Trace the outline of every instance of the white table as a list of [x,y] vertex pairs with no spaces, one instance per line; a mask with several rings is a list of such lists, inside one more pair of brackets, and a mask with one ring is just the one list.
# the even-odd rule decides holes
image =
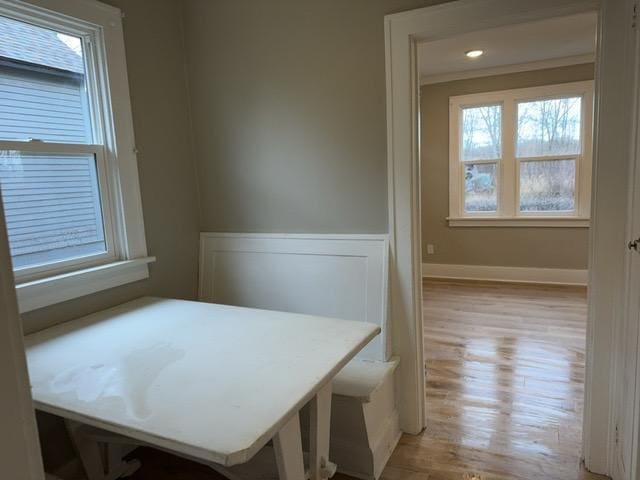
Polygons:
[[[178,300],[143,298],[41,331],[26,337],[27,358],[34,400],[38,409],[171,451],[206,463],[230,466],[248,461],[272,438],[280,477],[285,480],[301,480],[305,477],[298,411],[309,402],[311,411],[310,478],[319,480],[328,476],[329,423],[332,379],[380,330],[372,324],[319,317]],[[80,455],[90,480],[118,477],[121,473],[105,474],[97,446],[75,437]]]

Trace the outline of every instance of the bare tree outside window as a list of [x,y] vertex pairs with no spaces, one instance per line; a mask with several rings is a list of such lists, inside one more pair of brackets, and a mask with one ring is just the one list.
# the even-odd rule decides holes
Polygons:
[[531,161],[521,161],[520,166],[520,210],[524,212],[547,211],[570,212],[575,209],[575,188],[576,160],[570,159],[568,160]]
[[520,157],[529,157],[553,155],[579,154],[581,149],[581,97],[575,97],[559,98],[518,103],[518,117],[516,155]]
[[466,161],[486,159],[499,159],[501,156],[501,131],[502,109],[500,105],[489,105],[477,107],[464,108],[462,117],[462,160]]
[[[462,114],[462,161],[470,163],[465,163],[465,212],[497,212],[497,162],[502,156],[502,105],[486,105],[463,108]],[[487,163],[486,160],[495,160]]]
[[516,154],[518,158],[527,158],[520,162],[520,212],[548,212],[552,211],[569,212],[575,210],[576,158],[565,158],[553,159],[548,156],[579,155],[581,152],[581,126],[582,100],[580,96],[522,102],[518,103]]

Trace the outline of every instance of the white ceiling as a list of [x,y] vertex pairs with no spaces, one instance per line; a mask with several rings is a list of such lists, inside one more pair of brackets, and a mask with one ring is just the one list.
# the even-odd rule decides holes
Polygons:
[[[468,33],[451,38],[420,44],[418,48],[419,64],[423,83],[431,83],[475,76],[529,69],[542,68],[555,65],[581,63],[592,60],[595,49],[596,27],[597,17],[595,13],[586,13],[578,15],[554,18],[542,21],[520,24]],[[472,49],[484,49],[484,55],[474,59],[466,57],[465,52]],[[524,68],[510,68],[506,66],[519,66]]]

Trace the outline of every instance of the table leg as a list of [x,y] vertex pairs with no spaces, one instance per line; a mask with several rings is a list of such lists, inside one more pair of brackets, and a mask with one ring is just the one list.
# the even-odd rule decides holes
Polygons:
[[331,384],[329,381],[316,395],[310,403],[310,440],[309,444],[310,448],[309,456],[310,464],[310,480],[324,480],[333,476],[336,470],[336,465],[329,461],[330,433],[331,402],[332,396]]
[[298,413],[295,413],[273,438],[273,442],[279,475],[280,480],[305,480],[304,462],[303,456],[299,417]]
[[106,448],[106,453],[100,447],[100,442],[97,437],[87,432],[85,426],[77,422],[69,420],[65,420],[65,424],[74,446],[83,466],[88,480],[115,480],[130,476],[142,466],[139,461],[135,459],[124,462],[122,459],[121,445],[111,445],[105,442]]
[[99,443],[88,436],[82,433],[82,424],[71,420],[65,420],[65,424],[70,437],[80,459],[86,474],[88,480],[103,480],[105,477],[105,470]]

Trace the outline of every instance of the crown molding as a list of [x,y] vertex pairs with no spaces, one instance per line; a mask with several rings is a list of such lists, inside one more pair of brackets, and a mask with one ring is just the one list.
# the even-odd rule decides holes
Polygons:
[[571,56],[538,61],[492,67],[480,69],[467,70],[455,72],[423,76],[420,79],[420,84],[425,85],[448,82],[452,81],[506,74],[567,66],[587,63],[591,63],[595,61],[595,54],[590,53],[588,54]]

